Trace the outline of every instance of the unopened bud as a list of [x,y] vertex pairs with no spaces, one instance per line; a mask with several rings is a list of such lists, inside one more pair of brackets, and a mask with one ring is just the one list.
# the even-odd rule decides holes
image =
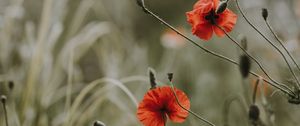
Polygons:
[[168,73],[168,78],[170,82],[173,80],[173,73]]
[[220,13],[224,12],[227,7],[227,2],[229,1],[226,0],[224,0],[220,2],[216,10],[216,14],[220,14]]
[[152,69],[149,69],[149,76],[151,88],[149,89],[152,89],[156,88],[156,84],[157,85],[154,73]]
[[255,105],[254,104],[250,106],[249,111],[249,119],[252,121],[258,121],[259,119],[260,112],[259,108]]
[[8,84],[9,89],[12,90],[13,90],[14,86],[14,82],[13,81],[9,81]]
[[7,97],[5,95],[1,95],[1,101],[4,105],[6,103]]
[[268,15],[268,10],[265,8],[263,8],[262,11],[262,15],[265,21],[267,19]]
[[239,66],[242,77],[245,78],[249,75],[251,64],[251,62],[248,56],[247,55],[243,55],[241,56],[240,57],[240,65]]

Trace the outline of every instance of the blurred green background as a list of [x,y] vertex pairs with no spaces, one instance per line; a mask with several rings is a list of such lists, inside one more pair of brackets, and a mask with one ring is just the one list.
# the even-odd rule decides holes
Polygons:
[[[92,125],[95,120],[100,120],[108,126],[132,126],[141,125],[136,116],[137,103],[142,100],[145,93],[150,87],[148,80],[148,68],[154,69],[160,85],[167,85],[167,73],[174,72],[174,82],[176,86],[187,94],[191,102],[191,110],[201,115],[218,126],[224,125],[224,118],[229,118],[229,125],[250,125],[248,119],[248,107],[251,103],[253,84],[257,78],[251,76],[246,79],[242,79],[238,67],[202,51],[177,35],[145,13],[136,4],[136,0],[0,0],[0,77],[1,81],[0,94],[7,96],[7,108],[10,126],[82,126]],[[261,8],[269,8],[269,21],[293,56],[299,61],[299,54],[300,0],[240,0],[241,6],[252,22],[278,46],[278,44],[264,23],[261,13]],[[219,38],[215,36],[209,41],[204,42],[191,34],[191,28],[186,20],[185,13],[191,10],[196,0],[146,0],[147,7],[201,45],[237,61],[243,53],[227,37]],[[238,20],[234,30],[229,34],[236,38],[242,34],[246,36],[248,41],[249,52],[263,64],[269,74],[278,81],[293,87],[294,83],[285,63],[281,56],[256,32],[247,24],[238,11],[234,0],[229,2],[229,8],[238,15]],[[272,96],[273,88],[264,83],[261,88],[266,92],[259,92],[257,103],[261,111],[261,120],[266,124],[272,126],[299,126],[300,106],[288,104],[285,94],[278,93]],[[193,126],[206,124],[190,115],[184,123],[180,124],[168,123],[168,125],[180,125]],[[241,97],[242,105],[235,101],[231,104],[229,114],[224,116],[224,103],[233,97]],[[0,125],[5,126],[3,108],[0,108]],[[265,77],[256,64],[252,63],[252,70]],[[8,89],[8,83],[11,79],[14,83],[14,89]]]

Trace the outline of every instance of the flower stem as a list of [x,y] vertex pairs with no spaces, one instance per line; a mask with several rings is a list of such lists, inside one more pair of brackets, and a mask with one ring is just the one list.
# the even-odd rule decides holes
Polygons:
[[230,126],[229,123],[229,118],[228,118],[230,110],[230,107],[235,100],[238,104],[239,103],[240,106],[244,112],[245,113],[247,113],[247,107],[248,107],[242,96],[241,96],[237,94],[236,94],[232,96],[231,96],[225,100],[224,106],[223,109],[223,120],[224,126]]
[[[290,96],[295,96],[294,92],[287,86],[283,84],[281,84],[273,79],[274,78],[271,78],[264,68],[259,62],[259,61],[248,53],[247,50],[246,50],[232,37],[221,27],[219,25],[215,24],[215,26],[222,30],[230,40],[236,44],[244,53],[256,63],[267,77],[273,82],[277,84],[278,85],[275,85],[273,86],[284,92],[289,92],[288,94],[292,93],[293,95]],[[281,87],[285,87],[286,89],[285,89]],[[288,89],[290,91],[285,90]]]
[[280,53],[287,65],[289,69],[289,70],[292,74],[292,75],[296,81],[298,87],[300,90],[300,84],[298,79],[295,74],[286,58],[281,50],[275,45],[263,34],[262,33],[262,32],[257,29],[259,28],[257,28],[251,23],[242,10],[239,4],[238,0],[234,0],[236,1],[236,6],[237,4],[238,10],[239,10],[243,17],[250,26],[256,31],[270,44]]
[[293,62],[296,66],[299,71],[300,71],[300,68],[298,64],[294,58],[291,54],[283,44],[282,40],[278,37],[272,28],[267,20],[265,20],[265,22],[271,32],[282,47],[286,52],[290,58],[291,58]]
[[[146,7],[144,3],[144,0],[137,0],[138,5],[142,8],[145,13],[148,14],[161,23],[175,32],[187,40],[192,44],[202,50],[216,57],[224,60],[237,66],[239,66],[239,63],[227,57],[212,51],[198,44],[194,41],[182,33],[171,25],[169,24],[161,18],[155,14]],[[284,93],[287,94],[292,97],[296,97],[295,93],[291,91],[291,92],[288,91],[281,88],[276,84],[272,81],[272,82],[264,78],[263,79],[263,80],[272,86],[280,90]],[[259,77],[259,75],[254,72],[250,71],[251,74],[257,77]]]
[[215,124],[211,123],[211,122],[204,118],[192,111],[188,109],[187,110],[184,106],[183,107],[179,101],[175,91],[174,86],[171,80],[170,82],[171,88],[176,100],[177,104],[183,109],[187,111],[199,119],[212,126],[215,126]]
[[[252,96],[253,94],[252,99],[253,104],[255,104],[256,100],[257,89],[259,84],[260,84],[260,79],[259,77],[256,81],[253,93]],[[263,95],[263,94],[262,93],[262,95]]]
[[6,98],[7,100],[6,96],[2,95],[1,97],[1,101],[3,106],[4,113],[6,126],[10,126],[8,124],[8,118],[6,106]]

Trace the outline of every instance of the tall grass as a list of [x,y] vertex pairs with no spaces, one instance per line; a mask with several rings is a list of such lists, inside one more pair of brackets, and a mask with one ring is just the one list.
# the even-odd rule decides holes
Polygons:
[[[165,27],[143,13],[134,0],[0,0],[0,95],[7,95],[7,104],[8,122],[10,126],[80,126],[93,125],[94,121],[99,120],[103,122],[108,126],[130,126],[141,125],[136,116],[136,110],[139,102],[150,87],[147,72],[149,67],[155,69],[160,86],[168,83],[166,73],[173,72],[176,86],[186,92],[191,101],[191,108],[219,126],[224,124],[223,107],[233,95],[243,98],[246,104],[250,103],[252,89],[251,85],[256,78],[252,77],[242,81],[238,68],[207,54],[188,44],[178,48],[170,48],[163,45],[160,38],[166,31]],[[270,24],[276,24],[274,27],[275,31],[281,34],[285,45],[294,44],[288,49],[299,62],[299,37],[299,30],[289,25],[297,26],[299,18],[293,10],[292,2],[297,2],[296,0],[286,1],[273,1],[265,0],[258,5],[254,2],[245,0],[241,2],[250,18],[259,26],[264,27],[262,18],[259,18],[261,6],[267,6],[271,10],[274,20],[270,20]],[[231,35],[236,36],[241,33],[247,34],[250,53],[264,64],[270,75],[281,82],[289,82],[291,77],[281,57],[249,28],[244,21],[240,19]],[[274,89],[268,88],[256,102],[262,109],[262,121],[272,125],[294,126],[299,124],[298,118],[300,114],[299,106],[288,104],[283,94],[277,94],[270,96]],[[190,28],[186,23],[185,12],[191,9],[194,1],[177,0],[173,1],[148,0],[149,7],[165,19],[176,26],[183,27],[186,33],[190,33]],[[236,60],[241,53],[226,38],[214,38],[209,43],[199,42],[199,44]],[[248,116],[245,109],[236,102],[232,102],[227,118],[229,124],[240,125],[246,125]],[[191,126],[202,125],[194,117],[190,116],[184,124],[174,124],[168,121],[168,125],[182,125]],[[0,108],[0,125],[5,125],[4,111]],[[8,83],[11,79],[14,83],[14,88],[9,90]],[[288,9],[282,9],[278,14],[278,5]],[[272,35],[268,31],[264,31],[271,39]],[[252,70],[258,72],[258,68],[254,66]],[[284,19],[275,17],[283,15]]]

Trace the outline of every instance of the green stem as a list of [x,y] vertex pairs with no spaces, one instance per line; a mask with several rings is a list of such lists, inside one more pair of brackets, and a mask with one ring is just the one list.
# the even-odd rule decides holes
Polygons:
[[253,102],[254,105],[256,101],[256,95],[258,86],[260,82],[260,79],[257,79],[255,85],[252,98]]
[[[271,78],[264,68],[259,62],[259,61],[248,53],[246,49],[245,49],[232,37],[221,27],[219,25],[215,24],[215,26],[222,30],[231,41],[235,43],[233,44],[235,44],[250,58],[256,63],[267,77],[273,82],[277,84],[277,85],[273,85],[275,86],[279,89],[285,92],[293,93],[292,97],[293,95],[295,96],[294,92],[287,86],[279,83],[279,82],[276,81],[272,78]],[[282,86],[286,88],[287,89],[283,89],[282,87],[279,87]],[[281,86],[277,86],[279,85],[280,85]],[[290,91],[287,91],[288,90]]]
[[212,123],[199,115],[188,109],[187,109],[182,105],[181,104],[179,101],[175,91],[174,86],[172,82],[170,82],[171,88],[176,100],[177,104],[183,109],[187,111],[191,114],[193,115],[199,119],[212,126],[214,126],[216,125]]
[[[145,13],[148,14],[161,23],[167,27],[171,29],[178,34],[184,38],[189,42],[197,47],[202,50],[216,57],[224,60],[237,66],[239,66],[239,63],[227,57],[212,51],[198,44],[194,41],[182,33],[171,25],[169,24],[161,18],[155,14],[147,8],[146,7],[144,3],[144,0],[137,0],[138,5],[142,8]],[[287,94],[292,97],[296,97],[295,93],[291,91],[291,92],[282,89],[277,85],[278,84],[273,82],[274,80],[272,82],[264,78],[263,79],[264,81],[275,88],[279,89],[281,91],[286,94]],[[260,77],[260,75],[259,75],[254,72],[250,71],[250,72],[253,76]]]
[[293,62],[296,66],[298,70],[299,72],[300,70],[300,68],[298,64],[294,58],[291,54],[283,44],[282,40],[278,37],[272,28],[267,20],[265,20],[265,22],[269,29],[272,33],[276,39],[286,52],[290,58],[291,58]]
[[243,17],[250,26],[256,31],[270,44],[280,53],[286,63],[288,67],[290,72],[291,72],[293,77],[296,81],[298,87],[300,90],[300,83],[298,79],[295,74],[286,58],[281,50],[275,45],[263,34],[262,33],[262,32],[257,29],[259,28],[257,28],[251,23],[242,10],[239,4],[238,0],[236,0],[236,4],[238,8],[238,9],[241,13]]
[[6,106],[6,101],[2,102],[2,103],[4,111],[5,120],[6,126],[9,126],[8,122],[8,118]]

